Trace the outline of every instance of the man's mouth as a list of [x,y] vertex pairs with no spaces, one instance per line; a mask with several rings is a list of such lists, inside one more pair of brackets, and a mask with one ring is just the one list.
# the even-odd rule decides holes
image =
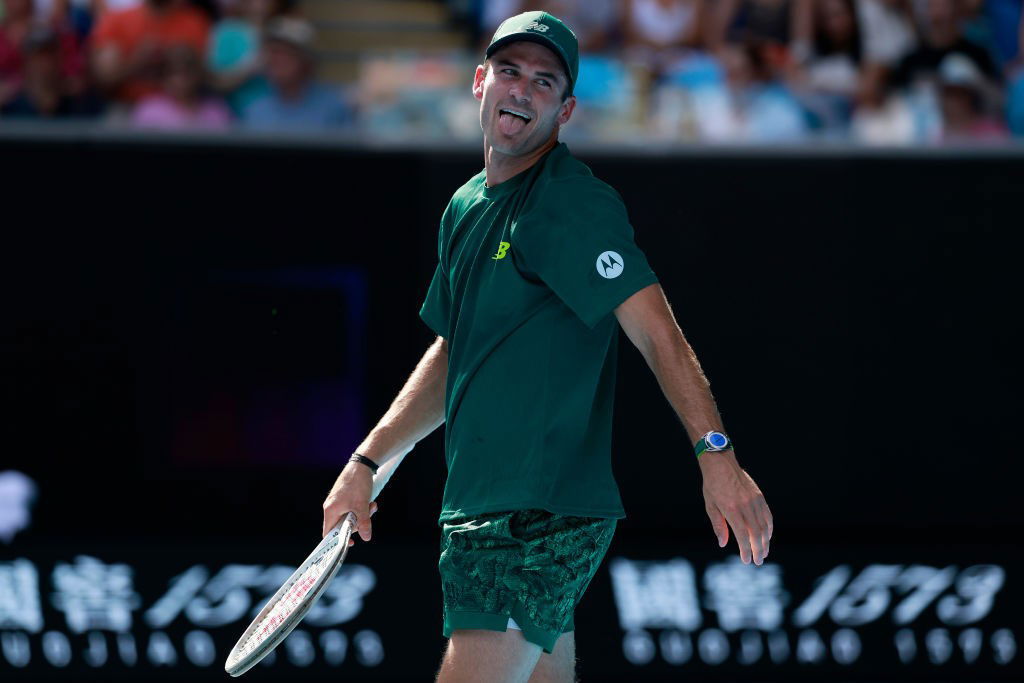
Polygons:
[[499,127],[502,133],[509,135],[513,135],[521,131],[532,119],[531,115],[520,110],[508,108],[503,108],[499,110]]

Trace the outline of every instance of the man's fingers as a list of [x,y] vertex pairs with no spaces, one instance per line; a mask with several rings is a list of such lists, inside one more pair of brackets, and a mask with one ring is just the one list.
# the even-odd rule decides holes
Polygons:
[[762,514],[765,520],[766,524],[768,538],[770,540],[773,534],[774,526],[773,516],[767,503],[762,498],[761,502]]
[[762,537],[760,531],[760,525],[756,523],[747,522],[748,526],[748,537],[750,542],[752,553],[752,560],[754,564],[760,566],[764,558],[764,549]]
[[[377,512],[378,506],[376,502],[369,503],[369,513],[357,514],[357,531],[364,541],[369,541],[371,529],[368,518]],[[330,508],[330,512],[325,506],[322,533],[322,538],[326,537],[327,533],[336,526],[341,519],[348,513],[348,509],[338,514],[337,508]]]
[[727,544],[729,535],[728,526],[725,519],[717,509],[706,508],[706,512],[711,522],[712,527],[718,541],[719,547],[723,547]]
[[[375,502],[371,502],[369,508],[369,513],[371,517],[377,512],[378,508],[377,504]],[[348,543],[349,547],[353,546],[355,543],[355,539],[351,536]],[[363,540],[368,540],[367,538]]]
[[338,515],[334,512],[330,512],[325,508],[324,512],[322,534],[322,538],[325,538],[328,533],[337,523],[338,519]]
[[751,563],[751,547],[749,529],[742,516],[738,511],[727,514],[726,519],[732,529],[734,538],[736,540],[741,560],[745,564]]
[[743,511],[743,516],[744,522],[747,526],[747,532],[752,552],[752,560],[755,565],[761,565],[767,552],[765,534],[764,535],[765,525],[759,514],[756,501],[752,505]]
[[761,527],[761,534],[764,557],[767,556],[770,550],[770,544],[773,528],[773,524],[771,514],[769,508],[762,497],[755,505],[758,521]]
[[358,533],[361,539],[366,542],[371,541],[372,532],[371,515],[370,508],[369,505],[356,514]]

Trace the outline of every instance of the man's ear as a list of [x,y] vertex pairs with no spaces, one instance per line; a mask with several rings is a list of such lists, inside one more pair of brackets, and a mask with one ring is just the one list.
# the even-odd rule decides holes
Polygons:
[[562,104],[557,120],[559,125],[565,125],[570,119],[574,111],[576,103],[576,99],[575,96],[570,96]]
[[483,91],[483,86],[487,73],[487,65],[478,65],[475,71],[472,92],[475,98],[482,101]]

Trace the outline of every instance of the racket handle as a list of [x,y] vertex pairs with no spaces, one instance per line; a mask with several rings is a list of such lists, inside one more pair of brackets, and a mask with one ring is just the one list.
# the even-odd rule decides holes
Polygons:
[[380,466],[373,478],[373,485],[370,500],[373,501],[378,497],[381,491],[388,482],[399,465],[406,456],[413,448],[411,445],[406,451],[398,455]]

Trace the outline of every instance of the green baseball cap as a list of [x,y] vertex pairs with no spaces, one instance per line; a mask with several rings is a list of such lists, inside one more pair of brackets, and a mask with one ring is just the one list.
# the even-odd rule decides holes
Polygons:
[[489,58],[500,48],[510,43],[521,41],[534,42],[550,49],[559,57],[569,78],[569,94],[571,95],[578,76],[579,66],[579,51],[577,37],[560,19],[546,12],[540,11],[530,11],[506,19],[497,29],[485,53],[485,57]]

